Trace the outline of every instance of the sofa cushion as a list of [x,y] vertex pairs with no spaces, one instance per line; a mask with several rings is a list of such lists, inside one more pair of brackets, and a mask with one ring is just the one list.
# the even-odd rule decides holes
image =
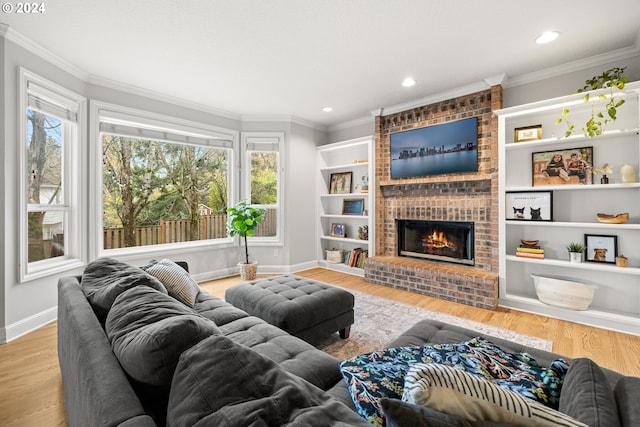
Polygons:
[[261,355],[279,364],[282,369],[303,379],[324,390],[328,389],[341,379],[339,368],[340,360],[314,347],[310,344],[254,316],[249,316],[220,326],[221,333],[237,343],[250,348]]
[[417,363],[410,368],[405,378],[404,390],[402,400],[424,406],[472,421],[486,421],[508,423],[515,425],[555,426],[585,426],[587,425],[540,403],[524,397],[517,393],[462,370],[450,366],[434,363]]
[[363,426],[369,425],[348,408],[306,381],[281,369],[276,363],[241,345],[237,344],[224,336],[213,336],[197,344],[181,356],[172,382],[167,413],[167,426],[188,426],[295,425],[318,425],[320,419],[322,425]]
[[145,268],[146,272],[159,280],[165,287],[170,295],[188,306],[193,307],[198,293],[200,289],[197,283],[189,274],[186,270],[171,260],[163,259]]
[[616,398],[618,412],[620,416],[621,425],[624,427],[628,427],[635,426],[640,418],[640,405],[637,403],[640,402],[640,377],[622,377],[617,383],[614,390],[615,400]]
[[213,322],[198,315],[194,311],[167,295],[147,287],[135,287],[124,292],[117,297],[107,317],[105,328],[113,350],[123,369],[133,378],[141,383],[157,386],[169,386],[180,355],[184,351],[208,336],[221,333]]
[[100,258],[88,264],[83,273],[81,283],[82,288],[88,300],[101,323],[104,324],[108,313],[117,296],[128,289],[141,285],[157,290],[166,294],[167,291],[160,281],[146,273],[142,269],[111,258]]
[[615,399],[607,378],[601,368],[589,358],[574,359],[565,377],[560,399],[559,410],[588,425],[619,427],[620,423]]
[[381,403],[385,415],[387,427],[488,427],[501,427],[512,426],[512,424],[487,421],[476,421],[472,422],[456,416],[447,414],[427,407],[413,404],[396,399],[390,399],[384,398]]

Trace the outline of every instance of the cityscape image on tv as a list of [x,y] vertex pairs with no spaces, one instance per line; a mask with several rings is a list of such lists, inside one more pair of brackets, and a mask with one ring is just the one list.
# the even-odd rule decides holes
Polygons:
[[449,123],[415,129],[391,134],[391,178],[395,179],[453,173],[474,172],[478,171],[478,156],[477,117]]

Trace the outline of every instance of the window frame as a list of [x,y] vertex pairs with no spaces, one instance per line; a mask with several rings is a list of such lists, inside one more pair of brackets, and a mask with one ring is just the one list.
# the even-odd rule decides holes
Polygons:
[[239,132],[202,123],[99,101],[90,101],[91,128],[90,135],[90,146],[91,172],[89,176],[89,183],[93,195],[90,208],[90,258],[94,259],[103,256],[114,257],[132,255],[138,256],[158,254],[167,252],[180,253],[197,251],[205,247],[218,247],[231,246],[234,240],[229,237],[225,238],[161,244],[104,250],[103,233],[103,169],[101,127],[101,123],[110,123],[119,126],[139,127],[150,133],[165,133],[185,140],[179,141],[173,139],[151,138],[172,143],[188,143],[191,138],[193,142],[211,140],[210,145],[205,142],[196,144],[221,148],[213,141],[229,141],[224,143],[230,151],[228,182],[228,203],[236,197],[236,178],[233,170],[238,154],[239,145],[238,138]]
[[[285,136],[284,132],[241,132],[241,143],[242,151],[241,156],[242,162],[240,168],[242,172],[241,180],[241,199],[251,201],[251,162],[250,153],[257,151],[275,151],[278,155],[278,168],[277,175],[278,179],[277,194],[277,202],[275,206],[277,213],[276,235],[272,237],[249,236],[249,240],[260,246],[284,246],[284,185],[285,181],[284,170],[284,166]],[[252,145],[261,146],[277,146],[277,149],[254,150],[250,148]],[[251,205],[258,208],[270,208],[275,205],[255,205]]]
[[[19,79],[18,119],[19,163],[20,203],[18,204],[19,214],[19,279],[21,283],[53,275],[84,265],[84,242],[82,238],[83,220],[84,216],[80,196],[83,188],[82,179],[86,170],[82,161],[85,152],[87,99],[84,97],[22,67],[18,67]],[[61,120],[64,124],[62,155],[62,183],[64,203],[53,206],[39,205],[29,205],[27,198],[29,187],[26,170],[28,170],[26,145],[27,137],[27,108]],[[64,255],[32,262],[28,262],[28,213],[36,211],[64,211],[63,229],[64,233]],[[31,106],[30,97],[37,99],[38,106]],[[75,114],[75,120],[68,118],[69,113]],[[67,117],[61,117],[63,111],[67,111]]]

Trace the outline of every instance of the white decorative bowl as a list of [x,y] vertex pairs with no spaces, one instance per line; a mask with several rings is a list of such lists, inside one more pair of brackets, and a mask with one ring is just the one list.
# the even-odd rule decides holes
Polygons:
[[545,276],[530,274],[533,279],[536,293],[539,300],[544,303],[549,305],[576,310],[586,310],[593,300],[594,294],[597,288],[596,284],[576,279],[557,276]]

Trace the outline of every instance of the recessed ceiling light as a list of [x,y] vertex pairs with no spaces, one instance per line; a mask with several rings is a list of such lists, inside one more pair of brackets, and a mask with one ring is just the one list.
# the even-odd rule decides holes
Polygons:
[[333,108],[329,106],[325,106],[327,107],[323,107],[322,110],[324,112],[332,112],[333,110]]
[[547,31],[542,34],[536,39],[536,43],[539,44],[545,44],[554,41],[559,35],[559,33],[555,31]]
[[410,87],[415,85],[416,83],[415,79],[411,78],[412,77],[408,77],[404,79],[402,83],[402,86],[406,87]]

